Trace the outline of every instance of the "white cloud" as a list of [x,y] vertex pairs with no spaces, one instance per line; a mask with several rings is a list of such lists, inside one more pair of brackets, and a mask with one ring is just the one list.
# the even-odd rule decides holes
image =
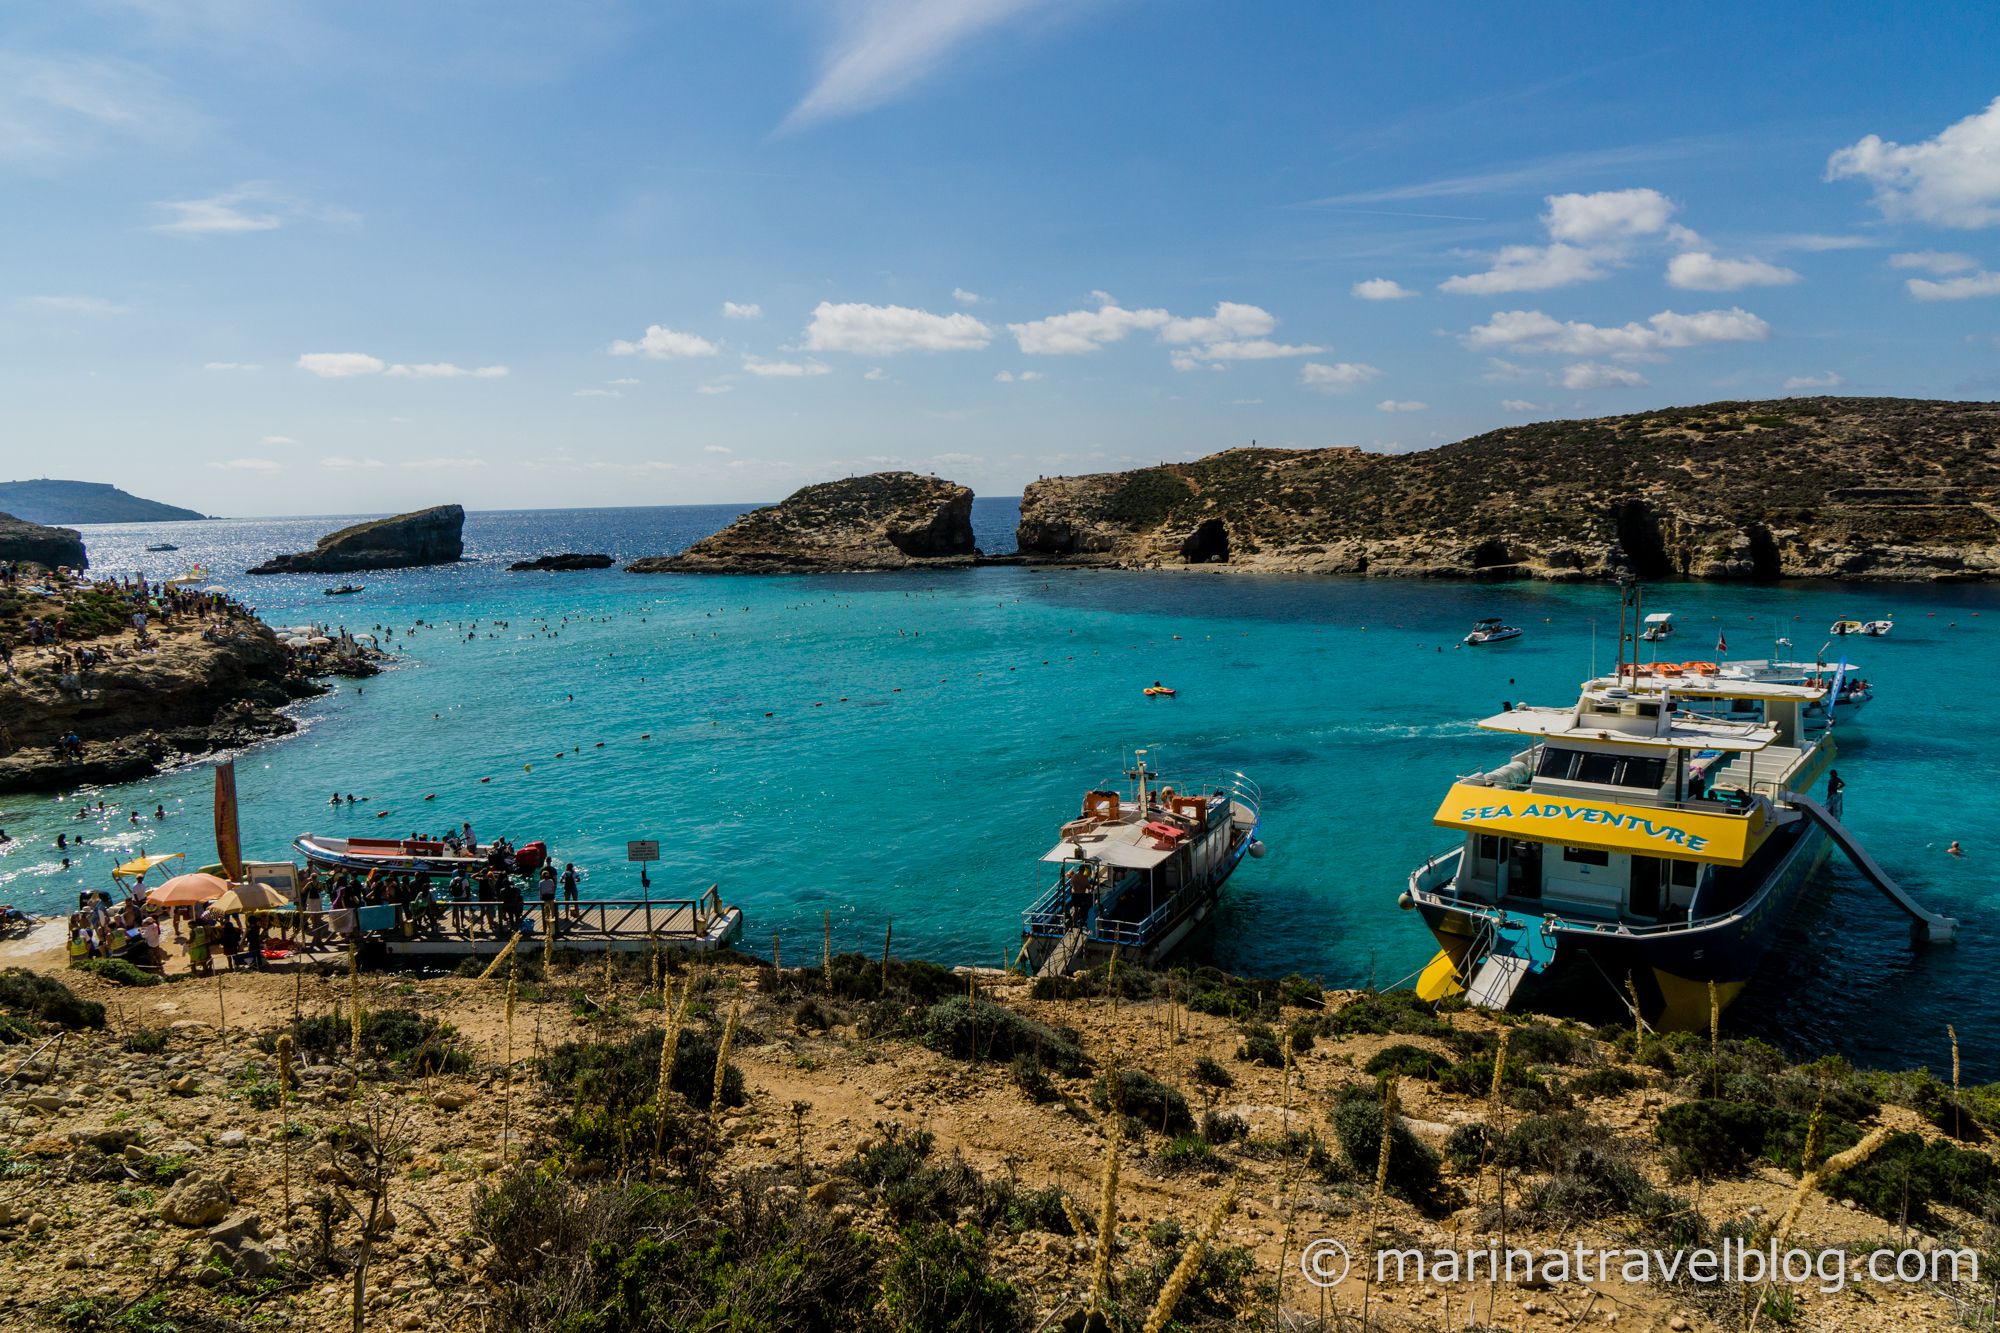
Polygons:
[[1366,382],[1380,378],[1384,374],[1379,368],[1360,363],[1343,362],[1331,364],[1308,363],[1301,368],[1299,382],[1302,386],[1324,392],[1344,392]]
[[1209,343],[1200,348],[1199,356],[1220,361],[1274,359],[1321,354],[1329,349],[1321,346],[1306,344],[1285,344],[1262,338]]
[[326,468],[336,470],[378,470],[387,466],[382,460],[374,458],[358,458],[340,455],[324,457],[320,464]]
[[638,341],[616,340],[609,345],[609,353],[621,356],[642,355],[651,359],[668,359],[702,357],[717,355],[720,349],[713,343],[697,335],[674,330],[658,324],[650,325]]
[[224,361],[211,361],[204,364],[204,369],[208,371],[231,372],[253,372],[262,370],[261,364]]
[[1517,245],[1501,248],[1491,268],[1483,273],[1452,276],[1439,284],[1440,290],[1452,293],[1486,295],[1552,289],[1605,276],[1603,253],[1558,242],[1545,246]]
[[573,391],[572,396],[588,398],[619,398],[623,395],[614,389],[592,387],[588,387]]
[[1265,401],[1261,398],[1241,398],[1239,399],[1230,400],[1230,405],[1241,406],[1260,405]]
[[1121,341],[1134,331],[1159,329],[1173,318],[1163,309],[1126,310],[1106,297],[1097,310],[1078,310],[1025,323],[1010,324],[1006,327],[1015,336],[1020,352],[1032,355],[1076,355],[1092,352],[1109,343]]
[[295,446],[299,444],[298,440],[287,436],[274,434],[260,437],[259,444],[265,446]]
[[1892,254],[1887,261],[1890,267],[1900,269],[1915,269],[1938,275],[1945,275],[1965,272],[1979,267],[1978,262],[1972,257],[1963,253],[1927,250]]
[[1565,366],[1560,374],[1563,387],[1573,390],[1586,390],[1609,387],[1640,387],[1648,384],[1644,376],[1628,368],[1613,366],[1600,363],[1584,362]]
[[1662,310],[1643,323],[1632,322],[1622,326],[1600,326],[1578,321],[1558,321],[1538,310],[1496,312],[1486,324],[1475,326],[1461,340],[1473,349],[1508,349],[1518,353],[1539,352],[1584,356],[1643,357],[1666,350],[1717,342],[1763,341],[1768,335],[1767,322],[1747,311],[1735,308],[1686,314]]
[[265,458],[249,457],[210,462],[207,467],[220,470],[244,471],[266,473],[282,470],[282,465],[274,460]]
[[733,449],[727,446],[712,444],[703,447],[703,451],[707,453],[721,455],[727,455],[733,453]]
[[1845,384],[1844,377],[1837,373],[1828,372],[1823,374],[1791,377],[1784,380],[1783,387],[1788,390],[1837,388]]
[[969,306],[980,303],[983,299],[979,294],[956,286],[951,293],[954,300],[960,304]]
[[864,380],[872,382],[880,382],[888,379],[888,373],[881,367],[871,367],[862,375]]
[[633,377],[618,377],[607,382],[614,386],[634,386],[639,385],[642,381]]
[[370,354],[354,352],[335,353],[310,353],[301,355],[295,364],[297,368],[324,378],[344,378],[382,373],[386,368],[385,363]]
[[1953,228],[1980,228],[2000,223],[2000,96],[1984,109],[1951,125],[1931,139],[1904,146],[1872,134],[1830,155],[1825,174],[1826,180],[1862,179],[1874,186],[1873,201],[1886,217],[1920,221]]
[[742,368],[748,373],[767,378],[793,378],[822,376],[830,373],[830,367],[823,363],[812,360],[802,362],[780,361],[768,361],[753,357],[745,357]]
[[761,318],[764,313],[759,303],[739,303],[732,301],[725,301],[722,306],[722,312],[725,318],[741,320],[753,320]]
[[1403,286],[1395,280],[1386,278],[1376,278],[1355,283],[1350,289],[1353,296],[1359,299],[1371,301],[1391,301],[1416,297],[1419,293]]
[[429,457],[400,460],[397,465],[405,469],[426,470],[459,470],[486,466],[486,459],[470,456],[457,456],[453,457]]
[[1814,233],[1784,235],[1777,238],[1777,243],[1783,248],[1814,252],[1824,252],[1870,248],[1880,243],[1876,240],[1866,236]]
[[397,364],[388,367],[386,373],[392,377],[425,379],[468,378],[493,379],[508,377],[510,369],[503,365],[468,368],[451,363],[421,363],[412,365]]
[[1547,196],[1548,207],[1542,219],[1552,240],[1583,245],[1603,244],[1664,231],[1677,205],[1654,189],[1638,188],[1585,194],[1577,193]]
[[835,10],[843,16],[841,26],[826,55],[819,81],[788,115],[781,129],[795,129],[818,121],[871,109],[904,93],[935,73],[955,51],[1004,23],[1051,6],[1049,0],[858,0]]
[[726,383],[711,383],[698,386],[696,393],[712,396],[726,394],[733,391],[734,386]]
[[1686,290],[1731,291],[1754,286],[1788,285],[1800,281],[1800,275],[1793,270],[1756,259],[1722,259],[1704,251],[1692,251],[1673,256],[1665,274],[1669,285]]
[[1218,361],[1205,361],[1193,350],[1175,350],[1170,353],[1169,363],[1176,372],[1189,372],[1200,370],[1218,372],[1227,371],[1227,366]]
[[990,342],[994,331],[977,319],[965,313],[942,315],[904,306],[821,302],[815,309],[805,337],[806,350],[885,355],[913,351],[950,351],[983,349]]
[[1170,319],[1161,329],[1160,336],[1164,342],[1179,344],[1257,338],[1269,333],[1276,327],[1277,320],[1267,311],[1257,306],[1232,302],[1219,302],[1212,316]]
[[17,298],[16,304],[20,307],[49,313],[97,316],[126,313],[128,307],[100,297],[77,294],[36,295]]
[[1418,401],[1386,399],[1376,405],[1377,410],[1386,413],[1407,413],[1427,410],[1428,404]]
[[178,235],[207,235],[258,232],[276,230],[284,224],[279,213],[264,211],[247,211],[242,205],[260,202],[262,196],[254,188],[246,186],[207,198],[181,201],[162,201],[153,206],[167,214],[166,220],[153,225],[149,230]]
[[1527,400],[1510,398],[1501,400],[1500,405],[1503,410],[1515,414],[1524,414],[1536,412],[1542,410],[1538,404]]
[[1041,380],[1043,376],[1042,372],[1031,370],[1023,371],[1018,373],[1002,370],[995,375],[996,382],[1003,383],[1029,383]]
[[1982,271],[1975,273],[1940,280],[1908,279],[1905,285],[1913,298],[1923,301],[1959,300],[2000,295],[2000,272]]
[[69,158],[110,136],[162,142],[186,138],[198,120],[167,92],[165,81],[145,67],[125,61],[78,57],[0,54],[0,161]]

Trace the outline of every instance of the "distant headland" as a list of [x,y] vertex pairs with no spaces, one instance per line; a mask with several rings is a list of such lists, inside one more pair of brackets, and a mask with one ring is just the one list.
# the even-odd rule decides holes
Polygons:
[[206,514],[133,495],[111,484],[46,478],[30,480],[0,482],[0,509],[32,524],[85,524],[201,520]]

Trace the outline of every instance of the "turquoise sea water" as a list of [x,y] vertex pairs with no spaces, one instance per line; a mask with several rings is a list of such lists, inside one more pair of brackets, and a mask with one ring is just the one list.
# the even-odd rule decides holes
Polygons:
[[[310,544],[326,518],[87,528],[95,568],[169,576],[200,560],[277,626],[334,617],[351,629],[392,628],[399,668],[301,707],[307,730],[238,758],[247,855],[285,858],[297,833],[408,834],[472,821],[481,837],[541,838],[584,870],[593,896],[636,896],[625,840],[658,838],[653,894],[688,895],[714,883],[747,913],[746,947],[817,954],[822,910],[833,913],[836,947],[876,950],[891,917],[898,952],[993,964],[1014,952],[1038,857],[1090,787],[1142,744],[1191,769],[1240,768],[1264,786],[1266,859],[1244,863],[1203,954],[1232,970],[1390,984],[1423,965],[1433,945],[1395,901],[1410,867],[1453,841],[1429,821],[1453,775],[1501,763],[1509,746],[1473,726],[1506,700],[1567,701],[1593,661],[1608,667],[1617,606],[1605,587],[1010,569],[808,578],[508,574],[508,560],[571,548],[632,556],[675,550],[728,522],[737,508],[471,514],[465,565],[366,575],[363,595],[326,599],[327,578],[247,578],[238,571],[269,553]],[[1989,986],[1996,936],[1984,915],[2000,850],[2000,809],[1991,780],[2000,617],[1991,588],[1657,585],[1648,608],[1676,610],[1687,632],[1668,657],[1711,657],[1718,629],[1735,657],[1757,655],[1781,632],[1809,656],[1837,616],[1896,616],[1894,636],[1850,645],[1880,695],[1840,745],[1849,822],[1892,874],[1964,925],[1958,946],[1916,952],[1894,911],[1839,861],[1795,917],[1730,1022],[1810,1050],[1839,1049],[1866,1061],[1942,1064],[1952,1022],[1979,1077],[2000,1076],[1999,996]],[[5,798],[0,901],[58,911],[139,847],[212,859],[206,767],[99,792],[116,813],[76,820],[76,798]],[[1527,626],[1524,640],[1474,651],[1451,646],[1484,613]],[[1011,547],[1012,504],[982,500],[974,516],[986,550]],[[53,838],[83,831],[92,841],[64,872]],[[351,811],[326,807],[334,791],[369,797]],[[1171,701],[1140,694],[1155,678],[1179,688]]]

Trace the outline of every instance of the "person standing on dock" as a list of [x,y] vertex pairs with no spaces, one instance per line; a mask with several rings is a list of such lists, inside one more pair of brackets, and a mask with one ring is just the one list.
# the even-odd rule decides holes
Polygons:
[[541,912],[541,928],[553,936],[557,930],[556,918],[557,879],[551,863],[544,861],[537,879],[537,886]]
[[562,893],[565,905],[573,920],[579,913],[579,876],[573,863],[566,863],[561,879]]

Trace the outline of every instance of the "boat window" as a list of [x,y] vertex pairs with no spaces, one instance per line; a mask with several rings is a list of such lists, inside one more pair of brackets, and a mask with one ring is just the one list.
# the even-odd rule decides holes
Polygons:
[[1561,749],[1545,748],[1537,768],[1537,776],[1595,784],[1658,790],[1665,776],[1666,759],[1658,757],[1630,757],[1613,754]]
[[1669,860],[1671,883],[1677,887],[1694,888],[1698,881],[1701,868],[1700,863],[1691,861]]
[[1573,780],[1586,783],[1605,785],[1615,784],[1621,760],[1618,755],[1593,752],[1581,752],[1572,773]]
[[1568,778],[1573,762],[1580,756],[1578,751],[1549,747],[1545,747],[1540,757],[1537,769],[1537,776],[1557,778]]
[[1624,759],[1616,785],[1657,790],[1665,779],[1666,759],[1657,757]]
[[1564,861],[1569,863],[1599,866],[1608,866],[1608,853],[1593,849],[1565,846],[1562,853]]
[[1482,860],[1497,861],[1499,854],[1499,838],[1495,835],[1478,835],[1475,856]]
[[1636,705],[1636,715],[1645,718],[1658,718],[1660,711],[1660,705],[1656,703],[1642,702]]

